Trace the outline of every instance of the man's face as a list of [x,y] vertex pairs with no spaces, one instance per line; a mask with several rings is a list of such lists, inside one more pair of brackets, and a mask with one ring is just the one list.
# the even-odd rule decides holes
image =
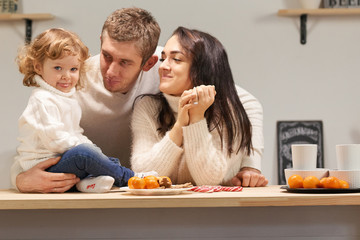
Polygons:
[[100,63],[101,73],[103,77],[103,82],[106,89],[111,92],[116,92],[127,93],[132,87],[135,83],[141,71],[141,66],[142,58],[139,53],[136,47],[134,42],[118,42],[112,39],[105,32],[102,37],[102,43],[100,57]]

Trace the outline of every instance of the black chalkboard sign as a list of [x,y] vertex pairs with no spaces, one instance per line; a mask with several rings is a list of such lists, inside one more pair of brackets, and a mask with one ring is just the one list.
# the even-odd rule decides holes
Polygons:
[[291,145],[294,144],[318,144],[317,164],[317,168],[321,168],[324,166],[323,153],[323,126],[322,121],[277,121],[277,130],[278,152],[278,181],[280,185],[286,184],[284,169],[288,168],[292,168]]

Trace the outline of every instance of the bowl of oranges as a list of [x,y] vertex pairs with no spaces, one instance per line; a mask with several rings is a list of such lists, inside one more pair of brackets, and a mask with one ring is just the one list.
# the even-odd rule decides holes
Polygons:
[[304,178],[299,175],[295,174],[290,176],[287,180],[289,188],[293,188],[300,189],[298,188],[313,189],[319,188],[332,189],[348,189],[350,184],[346,181],[342,179],[340,179],[334,176],[324,177],[320,179],[315,176],[308,176]]
[[320,180],[321,178],[330,176],[329,175],[329,169],[322,168],[318,168],[313,170],[299,170],[290,168],[284,170],[286,182],[287,185],[289,185],[288,180],[290,176],[294,175],[298,175],[302,177],[303,179],[309,176],[314,176]]

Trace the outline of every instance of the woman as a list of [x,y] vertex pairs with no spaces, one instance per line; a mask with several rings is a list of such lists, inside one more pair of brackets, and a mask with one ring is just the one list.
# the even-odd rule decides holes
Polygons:
[[[192,182],[197,185],[229,185],[236,174],[245,176],[241,184],[245,186],[265,186],[269,181],[260,173],[260,169],[263,146],[262,123],[262,108],[255,98],[241,88],[235,86],[226,53],[222,45],[217,39],[206,33],[179,27],[165,45],[161,59],[162,63],[159,69],[161,94],[144,96],[136,102],[132,119],[133,141],[132,157],[131,162],[133,171],[145,171],[152,169],[156,171],[161,175],[167,175],[176,183]],[[235,180],[231,184],[239,184]]]

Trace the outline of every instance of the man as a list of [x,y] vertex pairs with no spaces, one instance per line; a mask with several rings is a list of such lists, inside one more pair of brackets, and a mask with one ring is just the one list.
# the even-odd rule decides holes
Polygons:
[[[157,93],[159,89],[158,59],[160,54],[156,49],[160,33],[160,26],[147,10],[136,8],[125,8],[117,10],[108,17],[104,24],[101,35],[101,54],[90,58],[87,62],[89,66],[86,76],[86,87],[78,92],[77,96],[83,112],[81,125],[84,129],[84,134],[103,150],[106,155],[119,158],[126,167],[130,166],[131,137],[130,118],[133,104],[136,97],[146,93]],[[58,162],[60,158],[46,160],[25,172],[12,172],[13,183],[20,192],[65,192],[80,180],[75,175],[63,173],[51,173],[44,171]],[[232,181],[234,185],[253,186],[264,186],[269,182],[257,169],[242,169]]]

